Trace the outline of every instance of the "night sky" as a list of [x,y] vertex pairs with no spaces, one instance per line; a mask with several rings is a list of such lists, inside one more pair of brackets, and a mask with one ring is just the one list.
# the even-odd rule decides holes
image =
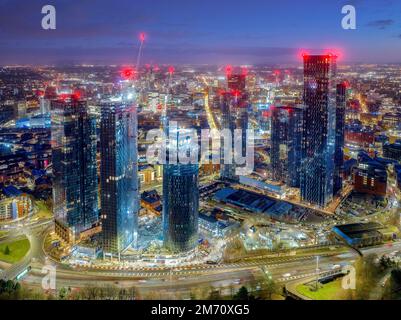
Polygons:
[[[301,47],[316,53],[325,49],[340,50],[343,62],[370,62],[374,63],[401,62],[401,0],[248,0],[141,0],[0,0],[0,64],[26,63],[35,64],[72,63],[133,63],[138,49],[138,34],[143,30],[147,35],[142,63],[245,64],[296,62]],[[47,4],[55,5],[57,12],[57,30],[46,30],[41,29],[41,7]],[[343,30],[341,26],[341,7],[346,4],[353,4],[357,11],[357,30]]]

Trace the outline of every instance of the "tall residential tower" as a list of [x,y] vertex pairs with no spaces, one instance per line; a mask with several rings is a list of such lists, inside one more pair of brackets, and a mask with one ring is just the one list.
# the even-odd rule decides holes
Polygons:
[[64,95],[51,102],[51,115],[52,125],[51,130],[53,173],[53,208],[55,219],[55,231],[65,242],[72,243],[77,240],[81,232],[90,228],[98,222],[98,187],[96,157],[96,125],[95,118],[88,114],[86,101],[72,95]]
[[336,134],[335,130],[336,120],[336,85],[335,81],[336,69],[336,56],[328,54],[326,55],[304,55],[304,91],[303,95],[305,108],[303,114],[302,162],[300,185],[302,200],[308,203],[322,207],[326,206],[333,198],[334,157]]
[[105,254],[120,254],[131,245],[135,245],[137,238],[137,223],[139,206],[137,160],[137,113],[136,106],[129,100],[125,101],[120,98],[102,102],[101,111],[100,147],[101,155],[101,209],[103,244],[103,250]]
[[302,119],[303,105],[277,105],[271,107],[271,161],[273,180],[285,183],[290,187],[299,187],[300,181],[301,148],[302,130]]

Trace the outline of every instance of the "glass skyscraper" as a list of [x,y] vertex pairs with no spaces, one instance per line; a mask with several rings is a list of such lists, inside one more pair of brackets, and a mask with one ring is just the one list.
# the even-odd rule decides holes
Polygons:
[[99,220],[98,203],[98,187],[96,157],[96,125],[95,118],[88,114],[86,102],[73,95],[65,95],[51,102],[51,115],[52,125],[51,129],[53,176],[53,207],[56,233],[67,242],[74,242],[79,236],[80,232],[88,229]]
[[100,143],[101,159],[101,209],[103,244],[103,250],[105,254],[119,254],[129,247],[131,244],[135,245],[137,238],[137,223],[139,206],[138,183],[137,150],[137,112],[136,107],[130,101],[126,101],[116,98],[116,99],[102,102],[101,107]]
[[329,54],[325,55],[304,55],[304,91],[303,95],[305,108],[303,114],[302,162],[300,186],[301,196],[303,201],[322,207],[326,206],[333,198],[334,157],[335,146],[336,106],[336,86],[335,82],[336,68],[336,56]]
[[[220,176],[222,180],[238,181],[239,177],[236,173],[237,164],[235,160],[235,152],[242,152],[239,156],[246,157],[247,136],[248,122],[248,97],[245,91],[246,89],[246,75],[243,73],[231,73],[231,70],[227,75],[227,83],[228,91],[222,93],[220,97],[220,108],[222,116],[221,127],[222,130],[229,130],[232,141],[231,149],[232,153],[231,164],[224,157],[224,138],[221,142],[221,150],[220,154],[221,164]],[[241,130],[241,150],[237,150],[234,148],[235,142],[234,129]]]
[[301,148],[302,130],[302,117],[303,107],[299,105],[293,105],[286,106],[280,105],[271,107],[271,119],[272,123],[271,132],[271,159],[272,175],[274,180],[285,183],[290,187],[299,187],[300,181]]
[[177,161],[173,163],[172,158],[176,152],[180,152],[189,153],[198,142],[193,140],[194,136],[186,134],[189,132],[184,128],[168,128],[169,138],[166,151],[167,155],[167,162],[163,167],[163,226],[164,244],[171,252],[176,253],[189,251],[196,248],[198,239],[198,221],[199,199],[199,166],[197,162],[181,163]]
[[344,161],[344,140],[345,118],[346,96],[347,85],[343,82],[344,83],[337,84],[336,91],[336,122],[335,145],[334,161],[335,165],[334,173],[333,192],[334,195],[338,193],[342,188],[342,180]]
[[[234,141],[233,134],[235,126],[233,115],[232,96],[230,92],[225,92],[220,95],[220,108],[222,117],[221,120],[221,131],[225,130],[231,139],[231,144],[229,140],[225,141],[223,137],[221,137],[220,152],[220,179],[225,180],[233,181],[236,177],[235,172],[235,166],[233,158]],[[225,149],[230,150],[230,159],[225,158]]]

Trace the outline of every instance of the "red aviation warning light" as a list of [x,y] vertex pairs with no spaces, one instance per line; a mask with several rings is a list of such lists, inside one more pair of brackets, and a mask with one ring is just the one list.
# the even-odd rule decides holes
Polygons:
[[236,98],[240,97],[241,93],[241,91],[236,89],[235,89],[231,91],[231,94]]
[[75,90],[72,95],[72,98],[75,100],[79,100],[81,98],[82,94],[80,90]]
[[142,32],[139,34],[139,38],[140,42],[144,42],[146,38],[146,36],[144,32]]
[[300,59],[304,60],[308,59],[308,58],[310,54],[310,53],[303,49],[302,48],[299,52],[299,55]]
[[227,65],[225,68],[225,72],[227,77],[232,75],[233,69],[233,68],[231,65]]
[[245,67],[241,67],[241,75],[246,76],[248,75],[248,69]]
[[120,73],[121,77],[125,80],[129,80],[134,78],[135,74],[135,72],[133,68],[129,67],[126,67],[122,69]]
[[170,75],[171,76],[175,71],[175,70],[174,66],[169,66],[168,68],[168,72]]

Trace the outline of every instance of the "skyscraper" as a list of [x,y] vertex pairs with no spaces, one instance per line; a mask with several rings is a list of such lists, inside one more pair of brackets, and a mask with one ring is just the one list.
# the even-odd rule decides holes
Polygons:
[[[243,68],[240,73],[233,73],[231,67],[226,69],[227,83],[228,91],[221,94],[220,103],[220,107],[222,115],[221,129],[230,130],[232,141],[232,164],[224,160],[221,166],[221,178],[226,180],[237,181],[239,178],[236,172],[237,165],[235,158],[239,156],[246,157],[248,120],[248,97],[245,90],[246,88],[246,75]],[[235,142],[234,129],[241,130],[241,149],[234,148]],[[222,142],[221,158],[223,161],[224,147],[224,142]],[[238,156],[234,152],[242,152]]]
[[303,201],[323,207],[327,205],[332,199],[333,193],[334,161],[336,112],[336,87],[335,83],[336,65],[336,56],[328,54],[326,55],[304,55],[304,91],[303,95],[305,108],[303,114],[302,162],[300,186],[301,192],[301,197]]
[[137,222],[139,206],[137,160],[137,111],[131,100],[125,101],[120,98],[102,102],[101,109],[100,149],[101,153],[101,209],[103,244],[104,253],[109,254],[119,254],[126,249],[137,240]]
[[344,146],[344,140],[345,118],[346,96],[347,85],[344,81],[343,83],[337,84],[336,91],[336,118],[335,145],[334,162],[335,166],[334,171],[333,195],[337,194],[342,188],[342,180],[344,160],[344,154],[343,150]]
[[229,90],[233,91],[237,91],[244,92],[246,87],[246,75],[243,73],[236,73],[228,72],[227,75],[227,85]]
[[299,105],[289,106],[278,105],[280,106],[271,106],[271,118],[272,122],[271,135],[271,162],[273,178],[276,181],[284,182],[291,187],[299,187],[300,181],[301,148],[302,130],[302,118],[303,106]]
[[184,128],[169,128],[169,139],[167,149],[167,154],[168,162],[163,167],[163,227],[164,243],[165,247],[175,253],[188,251],[192,250],[196,247],[198,239],[198,220],[199,198],[199,188],[198,184],[199,174],[199,168],[198,163],[180,163],[178,160],[175,164],[171,162],[172,158],[176,152],[183,152],[187,153],[193,150],[193,145],[198,142],[193,140],[193,136],[186,134],[189,132]]
[[[231,140],[230,144],[230,139],[224,140],[224,137],[221,138],[220,151],[220,178],[223,180],[227,180],[232,181],[236,179],[235,172],[235,165],[233,159],[233,155],[232,151],[234,147],[233,133],[234,131],[235,125],[232,113],[233,111],[232,100],[232,96],[230,92],[225,92],[220,95],[220,108],[222,117],[221,120],[221,129]],[[229,153],[225,152],[225,148],[231,151]],[[228,158],[224,155],[232,155]]]
[[61,238],[70,243],[78,239],[80,232],[90,228],[94,224],[98,222],[98,186],[96,160],[96,127],[95,118],[88,114],[86,102],[73,95],[65,95],[51,102],[51,113],[52,125],[51,130],[53,173],[53,208],[55,219],[55,231]]

